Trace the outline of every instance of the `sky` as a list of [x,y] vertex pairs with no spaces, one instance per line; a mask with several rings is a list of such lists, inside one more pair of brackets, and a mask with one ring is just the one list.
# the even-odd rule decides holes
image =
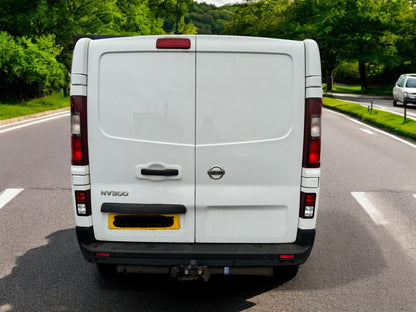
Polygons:
[[217,6],[222,6],[222,5],[235,3],[242,2],[242,0],[195,0],[198,2],[205,2],[209,4],[213,4]]

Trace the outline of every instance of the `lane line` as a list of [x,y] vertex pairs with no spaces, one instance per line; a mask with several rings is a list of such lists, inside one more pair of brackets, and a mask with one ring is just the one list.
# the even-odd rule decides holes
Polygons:
[[0,209],[1,209],[15,197],[21,192],[25,189],[21,188],[19,188],[13,189],[15,188],[11,188],[9,189],[5,189],[0,195]]
[[367,213],[371,218],[377,225],[385,225],[390,224],[384,218],[378,209],[372,204],[367,195],[365,192],[351,192],[351,194],[355,199]]
[[6,128],[8,127],[26,123],[33,121],[44,119],[49,117],[61,115],[70,112],[69,109],[68,110],[55,112],[49,113],[48,114],[35,117],[27,118],[28,119],[23,118],[24,116],[21,117],[24,119],[10,123],[6,123],[2,124],[2,121],[6,121],[8,120],[4,120],[0,121],[0,129],[2,128]]
[[347,119],[359,125],[370,129],[373,131],[380,133],[389,137],[395,140],[405,144],[415,149],[416,149],[416,145],[409,142],[396,136],[384,131],[373,127],[359,121],[347,116],[347,115],[337,112],[333,111],[329,109],[325,109],[325,111],[328,111],[336,115],[338,115]]
[[0,129],[0,134],[22,128],[27,127],[32,125],[41,123],[52,120],[68,116],[71,114],[68,112],[64,112],[64,113],[57,115],[45,118],[41,117],[41,118],[21,125],[13,126],[12,127],[1,130]]
[[416,200],[416,194],[413,194],[413,196]]
[[374,132],[371,131],[363,128],[360,128],[358,129],[368,134],[373,135],[374,135]]

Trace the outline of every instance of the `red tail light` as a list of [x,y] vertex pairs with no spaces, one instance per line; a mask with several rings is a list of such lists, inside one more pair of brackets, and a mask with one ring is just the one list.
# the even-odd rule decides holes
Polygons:
[[88,151],[88,147],[87,118],[87,96],[71,96],[71,130],[72,136],[71,140],[72,154],[72,165],[89,165]]
[[321,124],[322,102],[322,98],[307,98],[305,105],[305,116],[304,139],[304,146],[303,163],[303,167],[308,168],[320,168],[321,135]]
[[77,215],[82,216],[87,216],[91,215],[91,205],[90,194],[90,190],[85,190],[83,191],[75,191],[75,201],[77,213]]
[[96,257],[110,257],[110,253],[102,252],[97,252],[96,255]]
[[316,193],[305,193],[301,192],[301,198],[300,217],[303,218],[310,218],[310,219],[314,217],[315,213]]
[[156,48],[159,49],[190,49],[191,45],[191,43],[190,39],[184,38],[158,38],[156,44]]

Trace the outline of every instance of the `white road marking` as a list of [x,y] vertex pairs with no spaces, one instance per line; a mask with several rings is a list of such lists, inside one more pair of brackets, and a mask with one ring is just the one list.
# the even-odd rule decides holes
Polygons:
[[386,221],[380,212],[371,202],[368,198],[366,193],[364,192],[352,192],[351,194],[367,213],[376,224],[381,225],[387,225],[389,222]]
[[1,209],[9,202],[21,192],[25,189],[21,188],[15,189],[9,188],[11,189],[5,189],[0,195],[0,209]]
[[[70,115],[70,113],[68,112],[62,112],[64,113],[60,113],[53,115],[52,115],[46,118],[42,117],[35,119],[26,123],[21,124],[19,124],[23,122],[18,122],[16,123],[17,125],[6,128],[7,129],[0,130],[0,134],[29,126],[36,124],[41,123],[59,118],[65,117]],[[0,127],[6,127],[11,125],[9,124],[10,125],[4,125]]]
[[374,135],[374,132],[371,131],[363,128],[360,128],[358,129],[368,134],[373,135]]
[[413,194],[413,196],[416,200],[416,194]]
[[409,142],[396,136],[384,131],[373,127],[359,121],[347,116],[347,115],[341,113],[335,112],[329,109],[325,109],[325,110],[337,115],[341,116],[351,121],[360,125],[361,126],[371,129],[371,130],[385,135],[395,140],[405,144],[415,149],[416,149],[416,145]]

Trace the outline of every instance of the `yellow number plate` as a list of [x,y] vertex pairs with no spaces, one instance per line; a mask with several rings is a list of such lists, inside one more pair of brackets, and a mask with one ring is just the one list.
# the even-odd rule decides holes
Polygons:
[[140,215],[136,214],[109,214],[108,219],[108,225],[109,229],[130,229],[151,230],[180,229],[179,214],[166,214],[161,215],[143,214]]

